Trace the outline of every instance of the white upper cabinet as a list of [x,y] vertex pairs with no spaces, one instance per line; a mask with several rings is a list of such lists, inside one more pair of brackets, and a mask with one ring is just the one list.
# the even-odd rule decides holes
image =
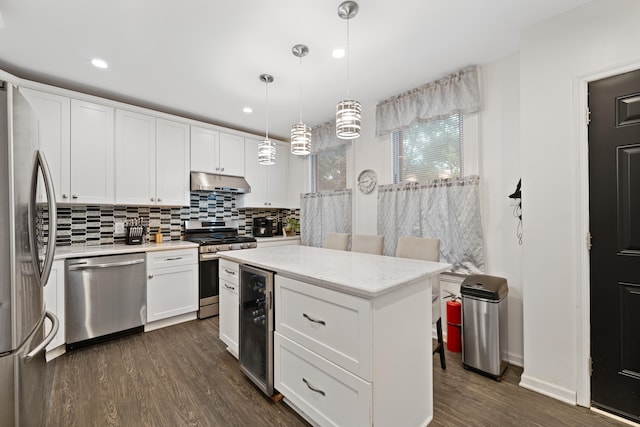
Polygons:
[[75,203],[94,204],[114,204],[114,109],[103,105],[71,99],[71,148],[70,187],[71,201]]
[[244,158],[245,153],[244,138],[236,135],[222,133],[213,129],[191,126],[191,165],[190,167],[192,171],[213,173],[238,176],[244,176],[245,171]]
[[53,180],[57,203],[69,202],[70,188],[70,98],[24,88],[19,88],[20,92],[24,95],[35,112],[38,119],[39,139],[40,149],[44,151]]
[[121,110],[116,110],[116,204],[143,205],[184,206],[189,205],[189,146],[188,125],[176,122],[165,120],[142,114]]
[[156,119],[153,117],[123,110],[116,110],[116,133],[115,152],[116,182],[115,195],[117,204],[127,204],[131,205],[152,203],[156,196],[156,166],[155,162],[156,140]]
[[189,159],[189,126],[182,123],[161,119],[156,119],[156,203],[169,206],[188,206],[190,202]]
[[237,207],[284,208],[288,207],[287,198],[287,183],[288,145],[276,143],[276,163],[273,165],[260,165],[258,162],[258,141],[246,138],[245,141],[245,177],[251,188],[251,192],[243,195],[239,195],[237,199]]

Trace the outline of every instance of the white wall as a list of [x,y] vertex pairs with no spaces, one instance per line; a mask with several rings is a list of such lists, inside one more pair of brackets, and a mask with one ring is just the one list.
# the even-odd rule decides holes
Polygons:
[[640,27],[637,22],[640,15],[640,2],[633,0],[595,0],[584,6],[534,26],[522,34],[520,54],[521,144],[524,235],[523,281],[524,285],[524,372],[520,384],[571,403],[589,404],[588,392],[589,386],[585,368],[589,345],[583,341],[583,331],[588,329],[588,274],[584,273],[586,256],[585,233],[586,168],[584,164],[585,142],[580,138],[584,133],[584,112],[580,107],[580,80],[587,76],[637,63],[640,68]]
[[[522,249],[516,238],[517,221],[513,216],[513,201],[506,196],[513,192],[520,175],[519,112],[519,56],[515,54],[480,68],[480,82],[483,95],[483,108],[474,124],[478,131],[478,147],[468,146],[465,151],[471,155],[466,168],[468,173],[478,173],[481,177],[481,200],[485,241],[486,273],[507,278],[509,286],[509,357],[511,362],[521,366],[523,361],[522,326]],[[391,145],[389,137],[375,138],[375,108],[363,111],[363,132],[361,137],[353,143],[353,158],[350,173],[355,184],[358,175],[364,168],[377,171],[379,184],[391,184]],[[354,233],[377,234],[377,190],[365,196],[354,187]]]

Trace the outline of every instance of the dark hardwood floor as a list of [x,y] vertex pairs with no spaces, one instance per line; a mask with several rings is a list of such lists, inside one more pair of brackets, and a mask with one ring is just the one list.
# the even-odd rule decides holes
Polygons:
[[[49,426],[305,426],[309,425],[283,403],[275,404],[250,383],[240,371],[237,360],[226,351],[218,337],[218,317],[193,321],[147,333],[142,333],[72,351],[49,363],[49,373],[53,378],[47,421]],[[447,353],[447,371],[441,371],[438,358],[434,356],[434,419],[430,426],[620,426],[624,425],[583,408],[570,406],[518,386],[521,370],[511,366],[500,383],[461,368],[460,354]]]

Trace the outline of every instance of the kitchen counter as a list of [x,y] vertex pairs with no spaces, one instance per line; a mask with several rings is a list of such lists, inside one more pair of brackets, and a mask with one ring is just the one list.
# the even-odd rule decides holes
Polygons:
[[192,242],[184,241],[168,241],[163,243],[148,243],[137,245],[116,244],[112,245],[90,246],[68,246],[56,247],[55,255],[54,259],[58,260],[62,259],[94,256],[123,254],[141,252],[148,252],[178,249],[198,248],[198,245]]
[[266,269],[290,278],[346,293],[366,298],[374,298],[450,269],[450,264],[440,263],[377,255],[304,246],[287,245],[282,246],[221,252],[219,257],[243,264],[247,264]]
[[415,427],[428,425],[433,416],[432,344],[431,339],[431,277],[451,268],[450,264],[295,245],[232,251],[220,253],[221,258],[241,264],[246,264],[275,272],[274,283],[273,384],[290,406],[313,424],[322,425],[377,426],[398,425]]
[[294,241],[298,241],[302,238],[298,235],[294,235],[296,236],[284,236],[262,237],[256,237],[256,241],[259,243],[277,242]]

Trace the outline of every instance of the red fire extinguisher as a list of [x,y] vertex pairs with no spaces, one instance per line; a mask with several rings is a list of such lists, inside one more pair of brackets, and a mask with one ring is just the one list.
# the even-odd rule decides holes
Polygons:
[[458,296],[451,295],[452,299],[446,302],[447,335],[447,350],[453,352],[462,352],[461,333],[461,303]]

